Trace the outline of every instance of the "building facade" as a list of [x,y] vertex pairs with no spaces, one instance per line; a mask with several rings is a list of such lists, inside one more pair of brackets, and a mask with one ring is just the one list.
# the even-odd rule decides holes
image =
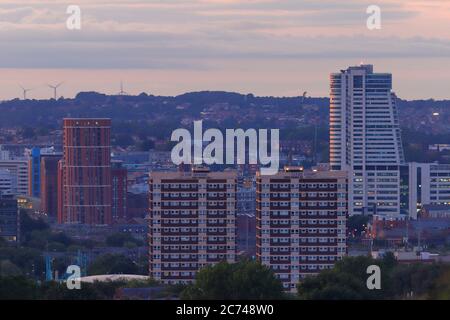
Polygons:
[[41,211],[49,217],[56,219],[58,210],[58,163],[61,159],[61,155],[54,155],[52,156],[48,155],[42,157],[40,161],[40,191],[41,207]]
[[239,254],[252,258],[256,256],[256,214],[237,214],[237,242]]
[[13,179],[14,181],[13,174],[7,169],[0,169],[0,195],[3,194],[12,194],[13,186]]
[[35,197],[40,197],[40,172],[41,168],[40,164],[41,152],[40,148],[34,147],[30,151],[28,162],[28,172],[29,176],[28,181],[29,185],[28,186],[28,195]]
[[26,149],[25,153],[27,154],[28,160],[28,172],[29,176],[28,181],[29,185],[28,186],[28,195],[37,198],[39,198],[41,194],[41,161],[44,156],[57,156],[61,157],[61,153],[56,153],[53,147],[47,148],[34,147],[30,149]]
[[11,175],[11,185],[12,183],[11,193],[17,195],[28,195],[28,161],[25,159],[9,159],[7,160],[0,160],[0,170],[3,169],[8,171]]
[[59,182],[61,192],[59,196],[61,203],[58,218],[59,223],[98,225],[104,225],[111,224],[112,219],[111,210],[111,198],[112,194],[111,187],[111,119],[63,119],[63,158],[60,165],[61,169]]
[[121,161],[112,161],[112,170],[111,174],[112,184],[112,217],[113,221],[115,221],[127,218],[127,169],[123,167]]
[[237,215],[255,215],[256,209],[256,188],[254,179],[246,179],[241,182],[238,182],[237,197]]
[[395,95],[392,91],[392,75],[388,73],[373,73],[373,65],[360,65],[330,75],[330,164],[332,170],[349,170],[349,214],[374,214],[388,216],[400,215],[400,167],[405,162],[403,152]]
[[233,264],[236,260],[237,243],[236,238],[236,204],[237,176],[235,172],[210,172],[206,169],[195,168],[190,172],[157,172],[151,173],[149,182],[150,188],[149,245],[149,269],[151,277],[164,283],[188,283],[193,281],[197,272],[203,267],[225,261]]
[[347,172],[337,171],[326,171],[320,172],[304,171],[300,168],[292,168],[286,167],[285,171],[272,176],[257,174],[256,253],[257,258],[262,264],[270,267],[282,282],[285,290],[295,291],[299,281],[306,276],[316,274],[321,270],[330,268],[347,253],[346,234],[346,223],[348,214],[347,197]]
[[410,212],[410,216],[415,219],[418,213],[424,205],[447,206],[450,210],[450,164],[426,163],[409,163],[405,170],[405,172],[407,168],[409,188],[407,190],[407,195],[408,203],[406,209]]
[[19,239],[19,215],[17,199],[12,195],[4,195],[0,194],[0,237],[4,239],[9,242],[17,242]]

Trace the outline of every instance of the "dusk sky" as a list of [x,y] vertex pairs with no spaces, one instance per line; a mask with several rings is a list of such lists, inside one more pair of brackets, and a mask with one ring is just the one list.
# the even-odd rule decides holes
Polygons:
[[[27,94],[31,98],[49,98],[53,93],[45,84],[65,81],[58,94],[69,98],[80,91],[97,91],[111,94],[120,91],[120,80],[124,82],[124,90],[131,94],[145,92],[158,95],[174,95],[189,91],[210,90],[222,90],[261,95],[291,96],[300,95],[306,90],[310,96],[328,96],[328,77],[330,73],[361,62],[375,64],[375,71],[393,73],[395,91],[399,97],[410,99],[423,98],[450,99],[450,0],[195,0],[191,1],[179,0],[142,1],[132,0],[92,0],[52,1],[0,0],[0,100],[22,96],[19,84],[34,89]],[[67,5],[79,5],[82,11],[82,30],[70,30],[66,29]],[[369,5],[378,5],[381,9],[382,29],[370,31],[366,26],[367,15],[366,10]]]

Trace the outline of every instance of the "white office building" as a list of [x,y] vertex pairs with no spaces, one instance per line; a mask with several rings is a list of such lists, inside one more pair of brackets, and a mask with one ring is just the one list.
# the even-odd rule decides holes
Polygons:
[[13,189],[13,179],[14,181],[13,175],[9,170],[5,169],[0,169],[0,196],[3,194],[11,194]]
[[450,209],[450,164],[424,163],[409,163],[408,168],[408,176],[409,188],[406,189],[409,201],[407,208],[412,218],[417,218],[417,212],[421,209],[423,205],[430,205],[449,206]]
[[8,176],[10,176],[11,182],[7,182],[12,184],[11,193],[15,195],[28,195],[28,179],[29,181],[28,172],[28,161],[25,159],[20,159],[18,160],[0,160],[0,169],[4,172],[8,172]]
[[330,75],[330,164],[332,170],[346,170],[349,174],[349,214],[375,214],[383,216],[395,216],[400,214],[400,166],[405,163],[401,140],[401,136],[394,93],[392,91],[392,75],[388,73],[373,73],[373,65],[359,65]]

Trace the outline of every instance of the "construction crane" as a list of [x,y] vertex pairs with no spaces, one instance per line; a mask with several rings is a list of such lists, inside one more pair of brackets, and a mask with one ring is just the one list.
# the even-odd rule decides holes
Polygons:
[[87,254],[82,252],[81,250],[78,250],[77,256],[75,260],[76,260],[76,264],[80,267],[81,271],[81,276],[86,276],[87,274],[87,265],[88,263]]
[[53,280],[52,265],[52,257],[49,255],[45,255],[46,271],[45,273],[46,277],[46,281],[51,281]]

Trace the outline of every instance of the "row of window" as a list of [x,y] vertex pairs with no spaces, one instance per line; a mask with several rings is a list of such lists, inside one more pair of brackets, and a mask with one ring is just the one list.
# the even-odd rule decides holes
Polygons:
[[152,185],[154,189],[158,190],[162,188],[179,189],[191,189],[195,188],[206,189],[206,188],[211,189],[216,189],[233,188],[234,190],[235,184],[227,184],[207,183],[208,184],[200,183],[180,183],[182,184],[176,183],[154,183]]
[[301,188],[302,189],[318,189],[316,188],[325,189],[329,189],[336,188],[336,183],[301,183],[297,184],[293,183],[264,183],[260,185],[263,189],[267,189],[271,188],[276,189],[284,189],[288,188],[295,189]]

